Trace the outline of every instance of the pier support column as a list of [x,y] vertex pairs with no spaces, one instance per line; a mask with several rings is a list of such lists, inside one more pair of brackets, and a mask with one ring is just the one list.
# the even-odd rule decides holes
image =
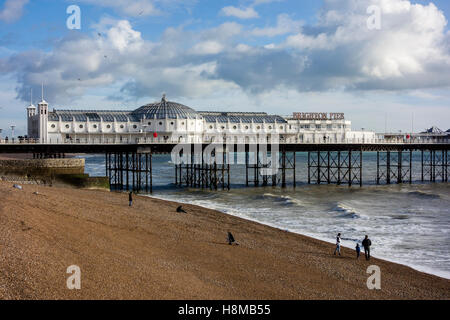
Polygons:
[[[377,176],[376,178],[377,184],[381,184],[384,180],[386,184],[391,184],[393,181],[398,184],[407,182],[412,184],[412,165],[413,157],[412,150],[405,152],[402,150],[397,150],[396,152],[392,151],[385,151],[387,152],[379,151],[377,153]],[[423,166],[424,162],[422,160],[422,176],[424,175]]]

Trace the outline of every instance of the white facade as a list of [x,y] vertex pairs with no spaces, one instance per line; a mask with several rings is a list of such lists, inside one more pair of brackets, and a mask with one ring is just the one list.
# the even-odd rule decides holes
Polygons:
[[184,142],[193,143],[206,143],[218,141],[244,142],[248,143],[264,137],[269,140],[273,136],[282,142],[293,143],[334,143],[345,142],[351,139],[355,142],[365,142],[375,138],[375,133],[368,131],[351,131],[351,121],[340,119],[301,120],[293,117],[284,117],[262,113],[230,112],[198,112],[190,108],[167,100],[163,97],[161,102],[150,104],[133,111],[81,110],[55,110],[48,113],[48,104],[43,100],[38,104],[37,113],[35,107],[31,105],[27,108],[28,122],[28,136],[44,143],[176,143]]

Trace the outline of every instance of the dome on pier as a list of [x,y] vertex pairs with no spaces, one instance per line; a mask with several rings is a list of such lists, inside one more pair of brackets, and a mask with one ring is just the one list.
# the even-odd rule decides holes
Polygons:
[[164,94],[160,102],[158,102],[145,105],[139,108],[132,112],[134,116],[139,116],[141,119],[145,117],[147,119],[177,119],[175,118],[184,119],[189,119],[202,118],[202,116],[193,109],[184,105],[166,100],[166,96]]

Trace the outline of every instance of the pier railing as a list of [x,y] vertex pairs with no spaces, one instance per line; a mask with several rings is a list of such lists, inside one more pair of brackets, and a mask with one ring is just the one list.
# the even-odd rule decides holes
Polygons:
[[0,139],[0,144],[32,144],[59,145],[63,144],[70,145],[79,144],[86,145],[95,145],[99,144],[114,145],[145,144],[163,145],[184,144],[208,144],[221,143],[244,144],[272,144],[276,143],[281,145],[286,144],[312,144],[317,145],[324,144],[328,145],[333,144],[337,145],[352,144],[361,144],[374,145],[379,144],[392,145],[421,144],[425,145],[430,144],[450,144],[450,138],[430,139],[359,139],[353,138],[337,140],[307,139],[287,139],[271,140],[263,138],[261,139],[230,139],[232,138],[218,140],[216,139],[175,139],[153,138],[114,138],[92,139],[87,138],[71,139],[50,139],[45,142],[35,139],[16,139]]

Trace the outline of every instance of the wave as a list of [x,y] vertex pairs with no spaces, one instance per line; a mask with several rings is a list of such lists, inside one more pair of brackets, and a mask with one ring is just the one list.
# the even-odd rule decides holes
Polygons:
[[424,198],[429,199],[440,199],[440,196],[437,194],[432,194],[421,191],[412,191],[407,193],[408,196],[412,196]]
[[303,204],[300,199],[296,199],[286,195],[277,195],[269,193],[264,193],[263,196],[263,198],[271,198],[276,202],[283,203],[281,204],[288,205],[292,205],[303,206]]
[[337,203],[337,204],[333,209],[334,211],[342,213],[342,214],[338,216],[341,218],[346,218],[357,219],[362,217],[362,215],[355,209],[347,205],[341,203]]

